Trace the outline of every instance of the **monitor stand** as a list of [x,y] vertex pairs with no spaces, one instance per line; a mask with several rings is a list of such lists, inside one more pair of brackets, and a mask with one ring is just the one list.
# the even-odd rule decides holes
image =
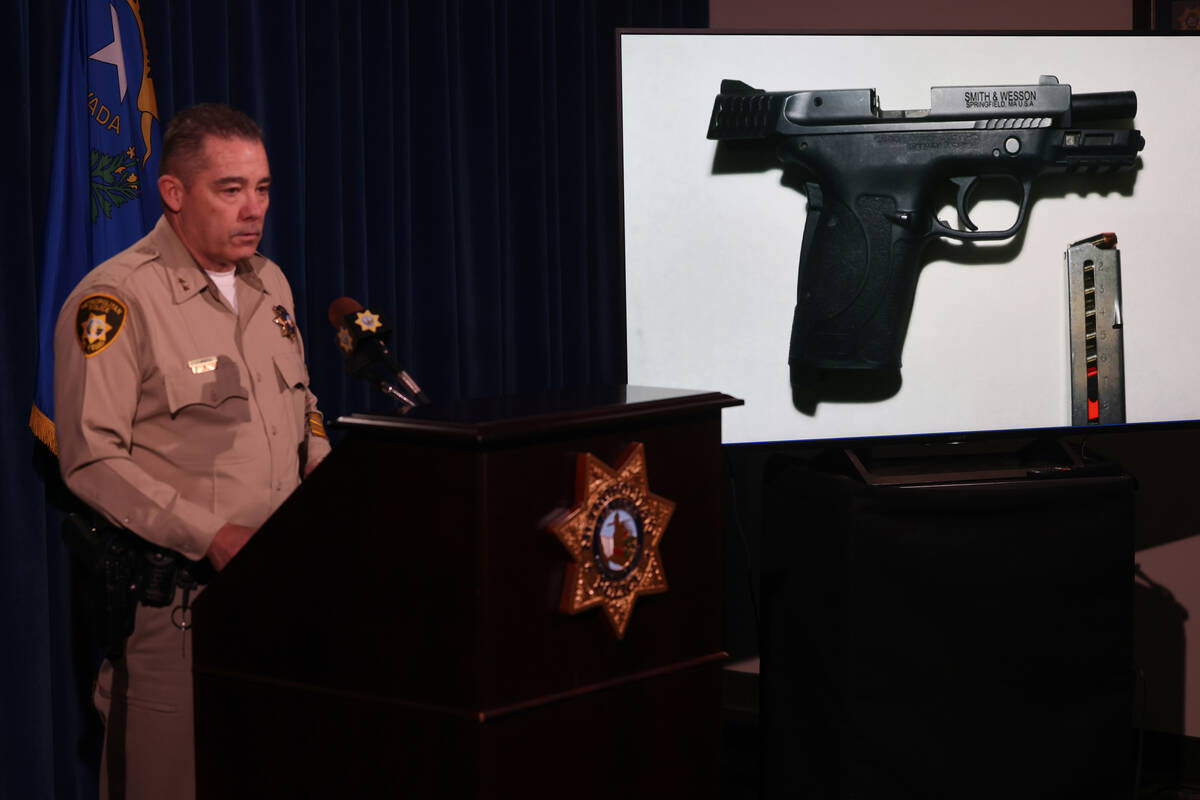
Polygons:
[[1027,437],[1029,438],[952,441],[911,444],[865,444],[841,449],[834,457],[844,459],[852,474],[857,474],[866,484],[874,486],[937,484],[1035,478],[1059,478],[1119,474],[1119,465],[1087,454],[1082,445],[1055,437]]

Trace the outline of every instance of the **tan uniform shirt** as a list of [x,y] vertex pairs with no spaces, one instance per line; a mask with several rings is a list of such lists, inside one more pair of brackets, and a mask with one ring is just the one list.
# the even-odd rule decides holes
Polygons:
[[312,466],[330,452],[306,369],[289,286],[278,266],[258,254],[237,267],[237,314],[162,217],[154,229],[135,245],[92,270],[64,302],[55,333],[55,420],[61,470],[69,489],[108,518],[146,539],[200,560],[219,528],[227,522],[258,528],[298,484],[303,467]]

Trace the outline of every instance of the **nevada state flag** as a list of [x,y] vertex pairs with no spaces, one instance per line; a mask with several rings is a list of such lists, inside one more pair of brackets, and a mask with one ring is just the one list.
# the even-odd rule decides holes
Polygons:
[[53,333],[60,306],[73,287],[90,269],[132,244],[152,228],[161,212],[157,183],[161,131],[140,9],[140,0],[68,0],[61,56],[61,70],[38,317],[39,362],[36,392],[29,425],[40,440],[57,453],[53,422]]

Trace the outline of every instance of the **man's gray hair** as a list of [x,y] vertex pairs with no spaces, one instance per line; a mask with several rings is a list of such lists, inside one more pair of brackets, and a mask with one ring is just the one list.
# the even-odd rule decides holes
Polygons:
[[263,136],[262,131],[256,122],[240,110],[219,103],[202,103],[183,110],[174,115],[164,133],[158,173],[185,178],[200,165],[205,136],[213,136],[224,139],[243,139],[262,142]]

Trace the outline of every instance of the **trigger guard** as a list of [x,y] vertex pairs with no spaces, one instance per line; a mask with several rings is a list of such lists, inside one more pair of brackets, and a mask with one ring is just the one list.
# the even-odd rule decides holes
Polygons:
[[933,235],[964,241],[979,241],[1007,239],[1017,234],[1027,220],[1032,194],[1032,179],[1023,179],[1015,175],[999,174],[991,177],[1002,177],[1013,181],[1021,189],[1021,199],[1018,206],[1017,218],[1010,228],[1002,231],[979,230],[977,226],[968,219],[965,204],[975,183],[984,176],[956,177],[949,179],[960,188],[956,203],[960,222],[969,229],[959,230],[951,227],[934,215],[931,220],[930,230]]
[[969,217],[967,209],[967,202],[970,192],[977,181],[979,177],[972,176],[970,177],[957,177],[950,179],[959,187],[956,200],[956,210],[960,221],[968,230],[973,232],[978,231],[978,227]]

